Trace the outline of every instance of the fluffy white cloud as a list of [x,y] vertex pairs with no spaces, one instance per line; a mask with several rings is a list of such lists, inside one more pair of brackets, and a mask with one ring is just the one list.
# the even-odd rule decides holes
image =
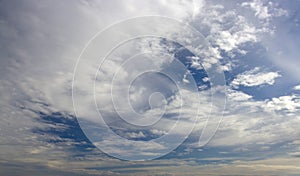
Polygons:
[[298,85],[294,87],[293,90],[300,90],[300,85]]
[[[213,45],[217,45],[220,50],[223,50],[228,53],[238,49],[242,44],[249,42],[256,42],[260,40],[258,38],[263,30],[257,26],[257,27],[247,20],[244,16],[240,15],[237,11],[231,10],[224,10],[225,7],[222,5],[217,5],[211,4],[207,2],[206,6],[199,15],[199,19],[196,20],[196,22],[200,22],[201,26],[199,26],[199,30],[205,32],[205,28],[208,28],[209,32],[207,38]],[[245,50],[237,51],[242,54]],[[235,24],[233,25],[227,25],[229,24]]]
[[[215,136],[209,144],[212,146],[230,146],[240,151],[246,150],[249,152],[255,152],[259,146],[270,146],[282,142],[293,141],[297,140],[300,133],[297,126],[300,126],[299,114],[300,116],[300,108],[299,97],[295,95],[279,97],[261,101],[253,100],[248,96],[241,92],[232,91],[234,92],[229,93],[227,104],[227,110],[224,115],[222,123]],[[271,148],[261,148],[261,149],[272,153]],[[237,98],[231,95],[236,95],[240,94],[241,98]]]
[[298,95],[292,95],[288,96],[282,96],[277,98],[277,97],[270,99],[272,100],[267,101],[266,109],[267,109],[275,111],[282,112],[287,115],[294,115],[295,112],[299,112],[300,110],[300,96]]
[[252,98],[252,96],[240,91],[230,90],[229,89],[227,95],[229,100],[234,101],[244,101],[248,100]]
[[231,84],[233,87],[237,87],[241,85],[244,86],[249,87],[267,85],[272,85],[275,83],[275,79],[282,76],[277,72],[267,72],[261,71],[261,68],[257,67],[254,68],[254,69],[247,71],[244,72],[236,76],[236,77],[231,83]]
[[255,13],[255,17],[256,15],[259,19],[268,20],[273,17],[284,16],[284,15],[288,15],[288,12],[282,8],[276,7],[276,3],[270,2],[272,1],[256,0],[252,0],[254,1],[244,2],[241,4],[242,6],[251,8]]

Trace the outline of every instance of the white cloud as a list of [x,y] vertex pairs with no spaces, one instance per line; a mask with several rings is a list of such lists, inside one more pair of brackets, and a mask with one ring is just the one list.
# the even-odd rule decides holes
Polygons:
[[[219,147],[226,146],[237,152],[241,152],[245,151],[254,153],[260,150],[271,153],[274,155],[281,154],[273,151],[271,146],[282,142],[299,140],[297,139],[300,134],[298,127],[300,124],[300,118],[299,120],[300,110],[299,95],[292,95],[279,97],[275,97],[271,99],[261,100],[256,100],[252,98],[252,96],[240,91],[232,90],[229,87],[226,107],[226,111],[225,109],[223,120],[215,136],[208,144],[208,146]],[[194,149],[197,145],[197,141],[189,146]],[[221,111],[214,108],[212,114],[216,111]]]
[[[262,29],[256,27],[252,24],[243,16],[232,10],[224,10],[224,6],[220,5],[214,5],[207,3],[205,9],[203,9],[199,15],[199,19],[196,20],[198,24],[200,21],[201,27],[200,25],[199,30],[205,30],[201,28],[207,27],[209,31],[207,38],[213,45],[217,45],[219,50],[223,50],[228,53],[232,52],[234,50],[238,50],[239,46],[245,43],[250,42],[255,42],[259,41],[258,36],[262,31]],[[242,50],[241,54],[245,53]],[[229,24],[235,24],[233,25],[227,25]]]
[[300,85],[298,85],[294,87],[293,90],[300,90]]
[[223,50],[227,52],[231,51],[238,48],[239,46],[240,45],[247,42],[256,42],[257,40],[256,32],[257,34],[256,28],[245,25],[243,29],[241,31],[235,32],[225,31],[221,31],[217,33],[216,34],[214,42]]
[[277,72],[267,72],[261,71],[261,68],[257,67],[254,68],[254,69],[247,71],[244,72],[236,76],[236,77],[231,83],[231,84],[233,87],[237,87],[241,85],[244,86],[249,87],[267,85],[272,85],[275,83],[275,79],[282,76]]
[[128,132],[126,133],[126,137],[133,139],[140,138],[144,138],[145,136],[143,132],[141,131],[137,132],[139,133],[133,132]]
[[300,96],[298,95],[292,95],[288,96],[281,96],[277,98],[277,97],[270,99],[272,100],[267,101],[266,108],[266,109],[276,111],[281,112],[287,115],[294,115],[295,112],[299,112],[300,110]]
[[[256,25],[246,18],[248,16],[242,16],[243,12],[239,11],[240,10],[225,9],[226,5],[216,4],[209,1],[205,1],[205,5],[197,14],[192,23],[198,30],[204,34],[206,38],[213,47],[209,48],[209,54],[206,54],[207,58],[202,61],[202,63],[205,67],[209,67],[211,63],[220,60],[226,60],[226,64],[220,70],[226,71],[230,71],[234,69],[237,65],[238,60],[237,56],[245,55],[247,52],[243,47],[249,44],[258,43],[265,34],[269,35],[272,30],[267,26]],[[238,9],[241,7],[237,4],[236,7]]]
[[259,19],[268,20],[273,17],[285,16],[288,15],[288,12],[285,10],[281,8],[279,8],[275,6],[276,4],[270,1],[258,0],[254,0],[250,2],[243,2],[241,5],[245,7],[248,7],[254,11],[255,11],[255,17],[256,15]]
[[269,15],[269,10],[267,6],[264,6],[263,1],[259,0],[255,0],[251,2],[246,2],[242,3],[242,6],[248,6],[255,11],[255,16],[256,16],[261,19],[266,19],[272,16],[271,15],[270,13]]
[[242,92],[241,91],[229,90],[227,94],[229,100],[230,99],[232,101],[244,101],[248,100],[252,98],[252,96]]

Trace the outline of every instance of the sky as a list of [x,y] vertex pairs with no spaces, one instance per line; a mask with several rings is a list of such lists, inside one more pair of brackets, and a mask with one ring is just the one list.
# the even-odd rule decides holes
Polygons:
[[300,61],[300,23],[299,0],[222,0],[218,1],[198,0],[122,0],[37,1],[1,0],[0,5],[0,96],[0,175],[7,175],[152,175],[277,175],[295,176],[300,174]]

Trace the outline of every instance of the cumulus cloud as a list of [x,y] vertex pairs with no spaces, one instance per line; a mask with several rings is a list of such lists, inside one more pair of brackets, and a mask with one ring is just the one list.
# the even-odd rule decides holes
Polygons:
[[236,77],[231,83],[232,86],[235,87],[243,86],[248,87],[260,86],[267,85],[272,85],[275,83],[275,79],[282,76],[277,72],[269,72],[261,71],[261,68],[257,67],[254,68],[254,69],[247,71],[244,72],[236,76]]
[[[273,153],[272,152],[272,145],[281,143],[279,141],[285,142],[288,141],[296,141],[300,133],[297,127],[300,123],[299,119],[300,111],[299,95],[293,95],[274,97],[270,99],[258,100],[253,99],[252,96],[241,91],[233,90],[229,88],[226,109],[222,123],[215,137],[209,144],[212,146],[232,146],[237,150],[245,150],[251,152],[263,146],[264,149],[258,149]],[[244,145],[250,145],[248,147]],[[276,156],[276,153],[272,154]]]
[[282,112],[288,115],[291,115],[295,113],[295,112],[299,112],[300,108],[300,96],[298,95],[291,95],[289,96],[285,96],[275,97],[268,101],[267,102],[266,108],[272,110]]
[[258,0],[252,0],[254,1],[244,2],[240,5],[242,6],[251,8],[255,13],[255,17],[256,15],[259,19],[268,20],[271,18],[275,17],[284,16],[288,15],[288,12],[285,10],[279,7],[276,7],[276,3],[270,1]]
[[300,90],[300,85],[298,85],[294,87],[293,90]]
[[244,101],[248,100],[252,98],[252,96],[240,91],[228,90],[228,94],[227,95],[230,100],[235,101]]
[[209,64],[215,61],[221,61],[225,63],[221,69],[221,70],[226,71],[231,71],[238,66],[239,57],[247,54],[247,49],[246,51],[245,46],[255,44],[260,42],[263,37],[270,34],[273,30],[270,25],[262,25],[253,23],[248,17],[243,15],[243,11],[241,11],[239,4],[232,4],[232,9],[227,9],[226,5],[205,1],[204,4],[206,4],[202,8],[197,14],[191,24],[195,26],[198,30],[202,32],[208,41],[212,46],[209,51],[207,55],[207,62],[204,57],[204,63],[202,60],[202,64]]

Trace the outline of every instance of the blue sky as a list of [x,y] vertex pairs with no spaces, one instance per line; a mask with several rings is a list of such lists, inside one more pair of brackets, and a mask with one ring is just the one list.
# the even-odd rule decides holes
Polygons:
[[0,124],[0,174],[5,175],[185,175],[298,175],[300,171],[300,68],[299,52],[300,40],[300,1],[236,0],[208,1],[202,0],[108,1],[83,0],[79,1],[13,1],[0,1],[0,105],[1,119]]

